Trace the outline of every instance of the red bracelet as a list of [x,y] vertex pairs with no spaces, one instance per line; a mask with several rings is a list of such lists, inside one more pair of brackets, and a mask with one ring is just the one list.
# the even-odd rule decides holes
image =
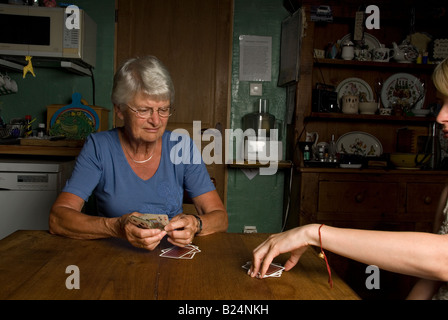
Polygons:
[[332,280],[330,267],[322,246],[321,231],[322,226],[324,226],[324,224],[323,224],[318,228],[320,246],[321,248],[321,252],[319,253],[319,257],[325,260],[327,269],[329,276],[328,282],[329,282],[331,288],[333,288],[333,282]]

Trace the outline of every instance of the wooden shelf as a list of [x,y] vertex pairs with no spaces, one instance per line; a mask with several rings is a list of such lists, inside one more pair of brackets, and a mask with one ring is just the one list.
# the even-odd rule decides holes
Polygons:
[[332,113],[324,113],[312,112],[307,118],[315,120],[338,120],[361,121],[373,121],[396,122],[403,122],[410,123],[408,122],[425,123],[433,122],[437,119],[434,117],[398,116],[390,115],[391,116],[379,115],[372,115],[354,114]]
[[434,64],[424,64],[408,63],[386,62],[364,61],[351,60],[335,59],[317,59],[317,57],[313,63],[317,66],[321,65],[324,66],[341,67],[354,68],[358,68],[367,69],[371,68],[378,69],[378,68],[386,70],[393,69],[400,69],[404,71],[409,70],[409,72],[425,72],[432,73],[436,65]]
[[390,175],[394,174],[407,175],[414,175],[421,176],[419,175],[438,176],[444,176],[448,175],[448,170],[430,170],[394,169],[372,168],[361,168],[357,169],[339,168],[330,168],[308,167],[299,167],[299,166],[295,168],[301,173],[334,173],[357,174],[373,174]]
[[[238,163],[236,162],[228,164],[229,167],[234,168],[243,168],[248,169],[264,167],[269,167],[271,163],[266,164],[262,164],[258,162],[254,163],[249,163],[248,161],[244,161],[244,163]],[[284,161],[280,161],[276,162],[277,164],[277,168],[280,169],[287,169],[292,167],[293,165],[292,161],[288,161],[286,160]]]

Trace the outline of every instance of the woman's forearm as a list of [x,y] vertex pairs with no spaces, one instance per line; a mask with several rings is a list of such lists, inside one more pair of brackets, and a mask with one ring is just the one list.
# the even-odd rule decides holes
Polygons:
[[[323,248],[339,255],[370,265],[375,265],[382,269],[394,272],[406,274],[427,279],[448,281],[448,236],[427,233],[409,232],[391,232],[336,228],[328,226],[324,226],[320,229]],[[310,244],[320,247],[318,230],[321,225],[310,225],[307,231],[311,240]]]
[[89,216],[70,208],[62,207],[56,207],[54,206],[50,214],[49,225],[49,229],[50,233],[77,239],[95,239],[113,237],[121,237],[119,224],[119,220],[115,218],[108,218]]
[[52,207],[50,212],[49,223],[49,229],[50,233],[77,239],[93,239],[113,237],[123,237],[122,232],[123,228],[120,224],[122,220],[118,218],[106,218],[86,215],[81,212],[84,202],[81,198],[70,193],[62,192],[58,197]]
[[218,232],[226,232],[228,227],[228,219],[227,212],[223,210],[216,210],[200,216],[202,220],[203,225],[201,233],[197,234],[200,236],[206,235]]
[[225,232],[228,227],[228,215],[226,210],[217,192],[213,190],[192,199],[196,209],[199,215],[202,220],[202,231],[198,234],[199,236],[211,234],[217,232]]

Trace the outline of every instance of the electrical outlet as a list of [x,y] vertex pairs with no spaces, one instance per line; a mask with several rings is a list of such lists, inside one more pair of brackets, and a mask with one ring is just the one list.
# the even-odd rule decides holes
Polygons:
[[256,226],[244,226],[244,231],[242,232],[247,233],[257,233],[257,229]]
[[250,83],[250,96],[262,96],[262,83]]

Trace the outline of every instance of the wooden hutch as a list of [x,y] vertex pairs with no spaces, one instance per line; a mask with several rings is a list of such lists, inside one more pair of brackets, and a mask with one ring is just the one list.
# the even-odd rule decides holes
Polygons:
[[[442,189],[448,180],[448,172],[439,170],[397,170],[389,168],[373,168],[349,169],[321,167],[306,167],[299,155],[295,160],[296,168],[293,183],[291,211],[287,224],[292,226],[298,220],[299,224],[318,223],[342,227],[397,231],[433,231],[433,219]],[[319,132],[319,141],[329,142],[333,134],[336,139],[347,132],[360,131],[372,134],[381,142],[384,154],[396,153],[397,130],[404,127],[428,129],[435,118],[427,117],[391,116],[312,112],[312,91],[318,82],[336,86],[343,80],[352,77],[361,78],[370,85],[373,91],[375,80],[379,78],[384,80],[397,73],[409,73],[423,80],[427,88],[425,104],[436,101],[436,91],[431,80],[434,64],[406,64],[394,62],[381,62],[334,59],[316,59],[313,54],[313,49],[322,49],[353,31],[356,13],[363,1],[329,1],[333,14],[333,22],[312,22],[310,18],[310,7],[321,4],[310,1],[302,2],[302,8],[306,13],[306,28],[302,39],[300,77],[297,87],[293,147],[297,149],[298,141],[305,141],[305,132]],[[414,279],[381,271],[381,290],[365,289],[365,266],[335,255],[330,255],[330,264],[363,298],[404,298],[411,286]],[[406,7],[398,2],[379,4],[381,21],[380,30],[364,30],[390,49],[392,42],[401,43],[409,33],[409,12],[412,4],[409,0]],[[417,31],[439,32],[436,37],[441,36],[435,22],[426,17],[419,20],[421,14],[417,7],[416,20]]]

